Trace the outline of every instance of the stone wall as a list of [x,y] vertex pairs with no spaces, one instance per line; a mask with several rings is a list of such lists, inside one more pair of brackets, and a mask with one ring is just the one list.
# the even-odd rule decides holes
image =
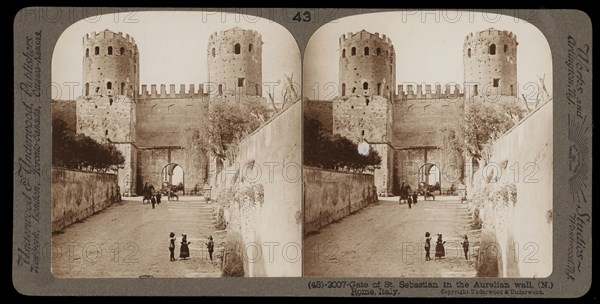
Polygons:
[[301,133],[302,103],[297,102],[281,112],[240,143],[238,160],[228,169],[223,169],[219,175],[223,174],[231,187],[220,187],[222,193],[233,192],[231,196],[223,195],[222,199],[230,198],[230,202],[219,202],[229,204],[230,216],[227,237],[227,248],[224,266],[224,275],[242,275],[238,270],[243,269],[243,275],[249,277],[260,277],[301,276],[302,266],[302,202]]
[[442,134],[441,130],[445,127],[453,127],[458,124],[460,115],[463,113],[464,98],[460,97],[453,97],[449,98],[424,98],[404,99],[395,103],[393,111],[393,132],[392,145],[399,148],[433,146],[441,146],[442,142]]
[[385,144],[372,144],[371,146],[373,150],[377,151],[381,159],[381,163],[379,167],[375,169],[374,174],[374,184],[377,190],[377,193],[382,196],[387,196],[391,194],[393,190],[393,155],[394,157],[393,148],[389,144],[383,143]]
[[348,97],[338,98],[333,101],[333,108],[332,112],[333,118],[333,133],[342,135],[350,139],[355,142],[359,142],[363,139],[370,143],[388,143],[391,139],[392,105],[389,99],[379,96],[350,96]]
[[478,271],[481,275],[504,277],[528,277],[543,278],[552,274],[553,229],[553,103],[550,101],[540,107],[494,143],[492,158],[489,164],[474,173],[473,184],[468,185],[468,192],[482,220],[482,242]]
[[304,235],[318,231],[325,226],[363,208],[371,203],[377,202],[377,197],[373,175],[369,174],[351,173],[304,167]]
[[136,109],[135,102],[131,99],[125,96],[118,96],[110,97],[106,95],[86,96],[79,97],[76,102],[77,106],[77,133],[82,133],[101,142],[109,140],[113,142],[131,142],[135,141]]
[[134,144],[126,143],[115,143],[115,147],[122,153],[125,159],[125,163],[119,167],[118,172],[118,183],[120,191],[123,196],[133,196],[140,193],[137,189],[136,179],[137,173],[137,150]]
[[70,225],[106,208],[116,202],[120,201],[119,193],[116,174],[108,174],[68,170],[59,168],[52,168],[52,181],[51,185],[52,201],[52,232],[56,232],[61,230]]
[[205,98],[179,98],[159,97],[140,99],[138,102],[137,112],[138,116],[137,121],[137,137],[136,142],[139,147],[147,147],[186,146],[186,141],[184,131],[190,129],[198,130],[202,132],[202,137],[207,139],[208,117],[208,100]]

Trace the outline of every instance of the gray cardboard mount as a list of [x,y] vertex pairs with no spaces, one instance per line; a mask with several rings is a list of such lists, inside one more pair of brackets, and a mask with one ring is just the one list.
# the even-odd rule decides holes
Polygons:
[[[260,9],[142,8],[69,8],[34,7],[22,9],[14,18],[14,158],[12,279],[17,292],[28,295],[111,295],[178,296],[223,295],[350,296],[350,288],[309,288],[309,282],[346,281],[346,284],[392,281],[397,282],[399,278],[225,278],[170,279],[57,279],[52,275],[50,266],[51,214],[50,170],[51,166],[51,107],[50,98],[52,56],[55,44],[63,31],[72,24],[84,18],[102,14],[138,11],[195,11],[228,12],[259,16],[279,23],[291,32],[303,54],[309,38],[318,28],[330,21],[351,15],[389,11],[380,9],[346,9],[264,8]],[[568,256],[567,246],[563,246],[569,234],[568,216],[575,211],[591,215],[592,208],[591,171],[572,173],[568,168],[574,157],[565,146],[578,145],[578,151],[587,151],[578,158],[590,169],[592,164],[592,70],[581,75],[582,91],[578,93],[580,103],[569,101],[567,97],[568,76],[566,63],[569,39],[574,39],[578,46],[589,46],[590,61],[592,49],[592,23],[584,12],[573,10],[494,10],[489,13],[499,13],[520,18],[532,23],[544,34],[551,48],[553,65],[554,115],[554,175],[553,272],[549,277],[540,279],[471,278],[467,279],[441,278],[418,279],[419,282],[437,282],[441,287],[444,281],[453,285],[459,280],[465,282],[532,282],[536,290],[542,289],[543,295],[502,295],[502,297],[580,297],[590,290],[592,275],[592,241],[591,220],[582,225],[578,235],[581,240],[578,269],[571,278],[565,274]],[[40,254],[36,269],[24,262],[18,253],[23,240],[25,229],[38,238]],[[41,33],[41,62],[39,71],[25,72],[26,45],[35,41],[36,32]],[[29,148],[40,150],[37,180],[30,180],[21,165]],[[35,108],[39,110],[41,138],[28,148],[26,140],[26,125],[36,119]],[[400,292],[400,297],[446,297],[437,289],[404,288]],[[36,73],[41,77],[40,96],[28,96],[22,88],[28,77]],[[39,193],[39,207],[25,200],[36,197],[25,197],[24,191],[39,181]],[[572,193],[569,184],[575,177],[586,182],[580,193]],[[297,13],[309,11],[313,17],[309,22],[299,22],[293,18]],[[575,142],[569,135],[569,131],[584,130],[582,140]],[[37,220],[32,226],[25,222],[33,214]],[[27,104],[33,105],[32,112],[28,113]],[[459,295],[463,297],[477,297],[477,295]],[[580,114],[580,119],[572,118]]]

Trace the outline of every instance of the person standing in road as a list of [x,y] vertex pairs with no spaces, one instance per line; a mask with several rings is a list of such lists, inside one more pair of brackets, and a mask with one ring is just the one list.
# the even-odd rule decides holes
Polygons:
[[461,243],[462,245],[465,257],[466,260],[469,261],[468,257],[469,245],[468,236],[466,235],[464,235],[463,242]]
[[425,247],[426,257],[426,261],[430,261],[431,259],[430,255],[431,241],[430,233],[428,232],[426,232],[425,235]]
[[417,204],[418,195],[415,190],[412,195],[413,204],[417,205],[415,204]]
[[209,235],[208,240],[209,240],[207,244],[206,242],[206,245],[209,255],[210,260],[212,261],[213,259],[212,257],[214,249],[214,244],[212,236]]
[[171,232],[170,235],[169,245],[170,257],[170,261],[176,261],[174,253],[175,251],[175,242],[176,240],[174,232]]
[[444,247],[445,241],[442,240],[442,234],[438,234],[438,237],[436,243],[436,250],[435,257],[439,259],[443,258],[445,255],[445,249]]
[[161,203],[161,199],[162,195],[161,196],[161,191],[158,191],[156,195],[156,203],[159,205]]
[[190,255],[189,249],[188,245],[192,243],[191,242],[187,242],[187,236],[186,234],[182,234],[182,239],[180,249],[180,258],[184,260],[188,258]]
[[156,199],[156,198],[157,197],[153,196],[152,195],[151,200],[152,209],[155,209]]

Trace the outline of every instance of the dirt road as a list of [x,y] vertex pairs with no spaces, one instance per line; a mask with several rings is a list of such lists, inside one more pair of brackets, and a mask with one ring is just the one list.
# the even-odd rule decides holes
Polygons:
[[[474,253],[479,245],[480,232],[471,228],[466,204],[461,204],[456,197],[437,197],[435,201],[423,201],[421,196],[418,204],[409,209],[407,204],[398,204],[398,197],[380,198],[378,203],[370,205],[338,222],[323,228],[316,234],[304,239],[304,276],[390,277],[476,277]],[[431,255],[434,259],[436,234],[441,233],[446,243],[446,258],[439,260],[425,261],[424,236],[427,231],[433,235]],[[461,245],[463,234],[468,235],[471,246],[469,263],[465,260]]]
[[[181,197],[179,201],[164,201],[154,209],[148,204],[142,204],[141,197],[126,198],[121,202],[68,227],[61,233],[52,236],[52,272],[56,277],[67,278],[118,278],[159,277],[215,277],[221,275],[221,244],[226,231],[215,231],[213,214],[210,206],[200,197]],[[190,247],[190,260],[179,260],[179,244],[182,233],[186,233]],[[174,262],[169,262],[169,234],[172,230],[177,236],[175,255],[178,259]],[[210,262],[205,244],[210,233],[213,237],[215,244],[215,254]]]

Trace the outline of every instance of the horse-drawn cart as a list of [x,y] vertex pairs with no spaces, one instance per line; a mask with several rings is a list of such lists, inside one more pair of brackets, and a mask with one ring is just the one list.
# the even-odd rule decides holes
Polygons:
[[423,196],[425,201],[427,198],[431,198],[434,200],[435,200],[435,196],[433,193],[433,191],[437,190],[435,186],[433,185],[428,185],[424,182],[420,182],[418,187],[417,192],[418,194]]

